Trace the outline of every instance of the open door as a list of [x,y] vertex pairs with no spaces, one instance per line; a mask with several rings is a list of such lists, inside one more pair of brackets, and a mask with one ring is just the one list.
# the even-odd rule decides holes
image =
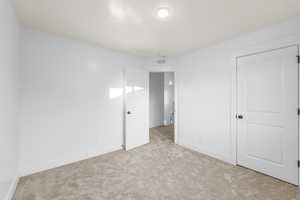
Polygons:
[[130,68],[126,69],[125,76],[125,120],[125,130],[124,145],[126,150],[128,150],[140,146],[149,142],[148,112],[148,102],[147,98],[148,98],[147,92],[148,80],[148,72],[142,68]]

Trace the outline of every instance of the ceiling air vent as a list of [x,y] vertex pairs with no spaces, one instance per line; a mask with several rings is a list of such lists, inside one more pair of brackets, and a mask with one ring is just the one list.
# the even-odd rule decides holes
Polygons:
[[166,57],[165,56],[161,56],[157,61],[157,64],[165,64],[166,62]]

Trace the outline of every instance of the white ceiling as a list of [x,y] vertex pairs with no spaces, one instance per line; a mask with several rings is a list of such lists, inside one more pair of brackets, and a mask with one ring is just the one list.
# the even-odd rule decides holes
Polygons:
[[[99,44],[100,46],[128,52],[132,54],[140,55],[149,57],[161,55],[171,56],[185,53],[194,49],[203,47],[229,39],[236,37],[242,33],[254,31],[260,28],[285,21],[289,19],[300,17],[300,0],[13,0],[20,22],[25,27],[52,33],[71,38]],[[170,10],[170,17],[163,20],[157,18],[156,14],[157,8],[162,6],[167,6]]]

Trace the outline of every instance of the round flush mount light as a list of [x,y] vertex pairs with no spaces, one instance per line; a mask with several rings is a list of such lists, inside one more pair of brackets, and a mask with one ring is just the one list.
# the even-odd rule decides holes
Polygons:
[[168,18],[169,16],[169,9],[165,7],[162,7],[158,9],[157,12],[157,16],[162,19]]

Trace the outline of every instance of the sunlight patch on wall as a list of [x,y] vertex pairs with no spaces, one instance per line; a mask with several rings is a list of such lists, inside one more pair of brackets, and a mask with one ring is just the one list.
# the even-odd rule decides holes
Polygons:
[[110,99],[114,99],[122,96],[123,94],[123,89],[121,88],[110,88],[109,91],[109,95]]

